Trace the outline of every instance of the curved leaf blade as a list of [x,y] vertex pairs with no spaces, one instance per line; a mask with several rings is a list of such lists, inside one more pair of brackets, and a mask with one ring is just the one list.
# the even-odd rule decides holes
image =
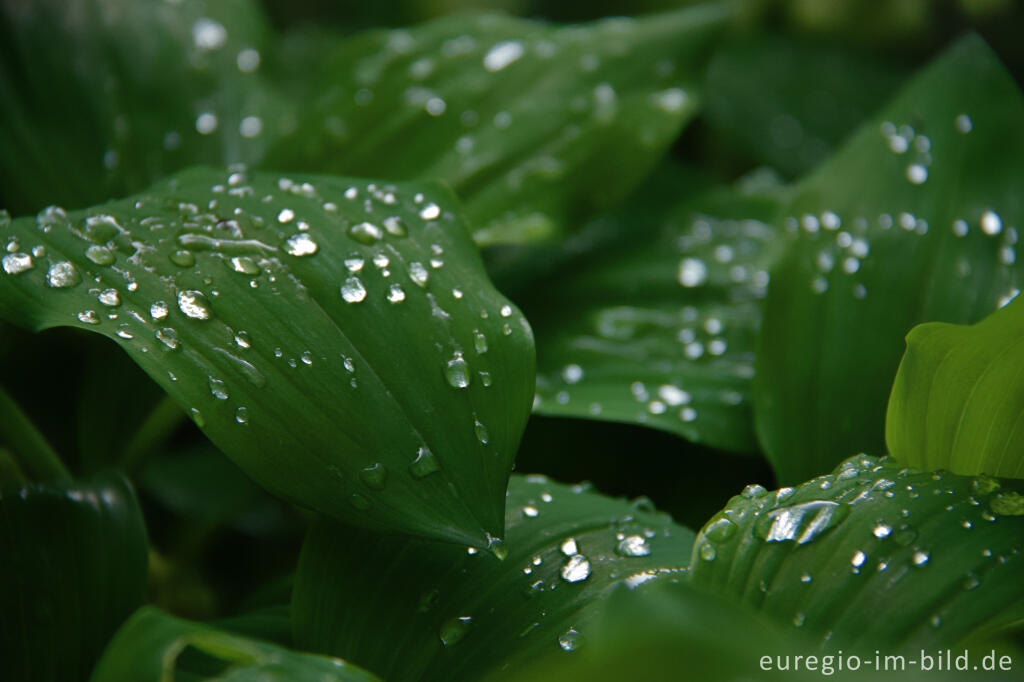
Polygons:
[[349,531],[322,521],[314,525],[301,553],[293,596],[293,619],[297,644],[311,649],[341,655],[388,679],[476,680],[493,671],[510,669],[538,654],[574,649],[579,638],[586,636],[591,605],[604,598],[614,585],[624,580],[637,584],[688,562],[692,533],[641,505],[610,499],[588,491],[585,486],[565,486],[541,476],[512,476],[507,513],[508,556],[503,561],[461,548]]
[[121,628],[96,667],[90,682],[119,682],[130,679],[142,682],[161,682],[174,679],[241,681],[258,679],[267,682],[375,682],[378,678],[339,659],[291,651],[277,645],[226,632],[210,626],[175,618],[154,607],[140,608]]
[[432,186],[386,185],[318,176],[284,177],[200,169],[185,172],[134,198],[68,214],[57,208],[10,224],[17,251],[7,254],[0,282],[0,313],[35,330],[67,324],[111,337],[187,411],[215,444],[261,485],[278,495],[352,523],[484,546],[502,532],[505,487],[533,393],[533,341],[527,321],[490,286],[449,193]]
[[797,487],[770,492],[753,485],[734,499],[700,531],[690,565],[691,582],[747,605],[815,638],[819,647],[869,650],[877,645],[893,651],[956,645],[974,633],[1007,625],[1024,617],[1024,587],[1018,578],[1024,559],[1020,543],[1024,533],[1024,504],[1020,484],[907,469],[885,459],[859,455],[842,463],[832,474],[816,478]]
[[924,469],[947,469],[959,474],[986,474],[1003,477],[1024,478],[1024,349],[1024,298],[1015,300],[971,327],[933,322],[915,327],[907,337],[907,349],[896,377],[887,412],[886,442],[893,457],[912,466]]
[[53,482],[0,491],[0,595],[0,678],[27,681],[85,680],[111,635],[145,598],[148,557],[148,542],[139,506],[132,488],[122,476],[106,472],[80,482]]
[[774,270],[764,306],[764,324],[759,341],[754,397],[758,436],[781,481],[796,482],[828,470],[837,460],[861,451],[882,451],[886,400],[903,350],[903,338],[913,325],[927,321],[969,323],[984,317],[1020,287],[1022,267],[1015,254],[1016,229],[1024,220],[1018,189],[1024,178],[1024,100],[1014,82],[981,39],[973,35],[958,42],[918,76],[838,154],[795,188],[782,222],[793,235],[787,253]]
[[616,218],[623,237],[604,248],[582,256],[536,288],[542,295],[523,303],[538,335],[538,382],[534,411],[539,414],[637,423],[675,433],[692,441],[740,452],[757,451],[749,405],[755,341],[760,324],[759,301],[768,282],[767,270],[776,254],[776,230],[771,223],[778,205],[770,197],[746,195],[727,188],[667,206],[646,225],[636,225],[639,207],[629,203]]
[[476,240],[482,243],[522,243],[543,240],[566,229],[565,223],[607,206],[626,195],[652,167],[698,108],[704,64],[709,46],[730,13],[728,4],[719,3],[638,19],[614,19],[583,25],[559,27],[497,15],[447,17],[412,29],[369,33],[347,42],[326,60],[317,98],[293,135],[283,140],[268,161],[277,167],[400,179],[437,178],[447,182],[465,203]]
[[0,57],[0,147],[1,204],[19,214],[37,211],[50,203],[79,208],[137,191],[171,172],[199,163],[223,164],[258,162],[293,104],[275,95],[260,73],[259,64],[270,30],[258,3],[247,0],[165,2],[161,0],[40,0],[29,5],[13,0],[0,1],[0,42],[6,46]]

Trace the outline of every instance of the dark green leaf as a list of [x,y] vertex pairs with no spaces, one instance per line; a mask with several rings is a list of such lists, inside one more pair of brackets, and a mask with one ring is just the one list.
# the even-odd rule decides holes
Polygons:
[[0,679],[22,682],[68,682],[85,679],[109,638],[145,597],[148,549],[145,529],[134,492],[120,475],[105,473],[81,482],[55,482],[0,492],[0,637]]
[[512,668],[541,654],[573,649],[586,632],[591,605],[605,596],[613,585],[623,580],[634,585],[689,562],[691,532],[649,509],[649,503],[629,503],[588,492],[585,486],[559,485],[541,476],[512,477],[507,513],[509,554],[504,561],[463,548],[350,531],[323,521],[314,525],[302,552],[294,590],[293,613],[297,642],[304,647],[345,657],[391,680],[477,680],[489,672]]
[[1016,300],[971,327],[932,322],[915,327],[907,337],[907,348],[894,384],[887,414],[886,442],[893,457],[913,466],[928,469],[946,469],[961,474],[985,474],[1016,478],[1024,478],[1024,328],[1024,298]]
[[968,36],[930,66],[826,164],[796,187],[783,221],[793,236],[788,253],[774,270],[765,304],[754,391],[758,435],[782,482],[795,482],[825,471],[839,459],[861,451],[883,450],[886,400],[903,350],[903,338],[913,325],[923,321],[974,322],[993,310],[1019,287],[1021,268],[1015,257],[1016,227],[1024,222],[1024,207],[1019,190],[1024,180],[1024,100],[1013,81],[980,38]]
[[545,239],[565,228],[565,223],[608,205],[627,194],[646,174],[698,108],[702,71],[709,45],[729,14],[728,4],[710,5],[637,19],[612,19],[588,25],[559,27],[497,15],[472,15],[441,19],[413,29],[369,33],[347,42],[326,60],[317,98],[309,104],[295,134],[283,140],[270,159],[275,166],[397,179],[436,178],[446,181],[464,201],[479,243],[519,243]]
[[735,599],[817,639],[819,646],[869,651],[882,646],[889,652],[951,646],[978,632],[1006,625],[1024,617],[1024,584],[1018,579],[1024,562],[1020,539],[1024,536],[1024,486],[998,483],[995,479],[966,477],[904,469],[889,460],[859,455],[844,462],[832,474],[816,478],[798,487],[769,492],[759,486],[749,486],[704,527],[695,544],[690,573],[694,583]]
[[257,68],[268,30],[258,4],[250,0],[182,0],[178,3],[155,0],[1,0],[0,5],[0,123],[0,165],[1,205],[20,214],[35,211],[50,203],[81,207],[139,190],[173,170],[198,163],[255,162],[263,155],[268,135],[276,133],[288,104],[268,91]]
[[771,198],[744,195],[732,189],[713,191],[697,199],[671,204],[645,224],[636,221],[640,206],[629,203],[616,218],[623,241],[584,255],[577,263],[538,285],[536,305],[526,308],[537,334],[539,376],[534,410],[540,414],[612,420],[644,424],[676,433],[694,441],[741,452],[757,451],[749,405],[755,338],[760,322],[759,299],[764,293],[777,230],[769,223],[778,207]]
[[69,214],[57,209],[11,223],[6,232],[13,237],[0,279],[0,313],[36,330],[66,324],[105,334],[119,343],[242,469],[272,493],[360,525],[482,545],[501,533],[507,479],[532,398],[534,380],[532,335],[524,318],[490,286],[450,194],[431,185],[396,186],[317,176],[288,177],[195,169],[128,200]]
[[258,680],[262,682],[374,682],[376,677],[341,660],[310,654],[294,652],[276,645],[227,632],[207,625],[181,620],[152,607],[144,607],[135,613],[118,632],[94,671],[91,682],[163,682],[180,679],[243,682]]

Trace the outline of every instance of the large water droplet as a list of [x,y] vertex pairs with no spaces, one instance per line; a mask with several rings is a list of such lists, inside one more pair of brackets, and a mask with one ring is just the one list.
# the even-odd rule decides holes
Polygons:
[[312,255],[318,251],[318,244],[313,240],[311,236],[305,233],[300,233],[290,236],[287,240],[285,246],[285,251],[290,255],[298,257]]
[[829,529],[839,524],[850,512],[849,506],[830,501],[814,501],[772,510],[758,520],[755,526],[756,535],[769,542],[794,541],[801,545],[810,542]]
[[155,301],[150,307],[150,315],[153,320],[160,320],[166,318],[169,313],[169,306],[163,301]]
[[361,280],[358,277],[352,276],[346,279],[340,290],[344,300],[349,303],[358,303],[362,301],[366,298],[367,292]]
[[348,233],[351,238],[360,243],[367,245],[371,245],[383,238],[383,233],[380,227],[370,222],[363,222],[350,227]]
[[453,356],[446,364],[444,373],[447,381],[452,387],[461,389],[470,386],[471,376],[470,369],[461,352],[455,352]]
[[108,307],[117,307],[121,305],[119,293],[116,289],[110,288],[101,291],[98,295],[99,302]]
[[24,253],[11,253],[4,256],[0,261],[5,272],[10,275],[17,275],[32,269],[34,266],[33,258],[29,255]]
[[726,541],[735,534],[737,527],[735,523],[724,517],[720,517],[707,524],[703,531],[704,537],[709,541],[716,544]]
[[177,298],[178,306],[182,313],[190,318],[200,320],[208,320],[211,316],[211,310],[208,299],[202,292],[194,290],[186,290],[178,293]]
[[85,254],[88,260],[99,266],[109,266],[114,262],[115,257],[109,249],[100,245],[91,245],[86,249]]
[[47,285],[53,288],[67,288],[72,287],[81,282],[81,276],[78,271],[72,263],[67,261],[52,263],[47,273]]
[[573,554],[561,568],[561,577],[566,581],[571,583],[580,582],[587,579],[590,576],[591,568],[589,560],[584,556],[580,554]]
[[620,541],[616,548],[616,553],[622,556],[631,557],[640,557],[650,555],[651,551],[650,547],[646,539],[641,535],[634,534],[627,536]]

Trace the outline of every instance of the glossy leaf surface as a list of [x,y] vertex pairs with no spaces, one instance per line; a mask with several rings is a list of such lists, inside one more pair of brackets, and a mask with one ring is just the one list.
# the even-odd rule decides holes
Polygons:
[[236,682],[375,682],[376,677],[338,659],[292,651],[263,641],[229,633],[203,624],[178,619],[148,605],[139,610],[120,630],[105,653],[91,678],[91,682],[121,682],[128,679],[140,682],[166,682],[179,679]]
[[297,645],[345,657],[387,679],[424,680],[476,680],[493,671],[512,669],[540,654],[571,652],[586,635],[591,605],[606,596],[612,586],[624,580],[633,586],[688,563],[692,532],[671,522],[667,515],[654,513],[647,502],[633,504],[601,496],[582,486],[564,486],[540,476],[512,477],[507,515],[507,557],[502,561],[475,550],[349,531],[321,521],[312,528],[301,555],[294,591],[293,610]]
[[1016,257],[1017,227],[1024,219],[1018,188],[1024,180],[1024,101],[1015,83],[981,39],[973,35],[958,42],[919,75],[829,161],[795,187],[782,222],[792,237],[787,253],[774,270],[765,304],[754,391],[758,436],[781,481],[791,484],[828,470],[847,455],[883,450],[886,400],[902,354],[904,337],[914,325],[924,321],[975,322],[1016,293],[1022,268]]
[[134,492],[123,477],[107,472],[81,482],[54,482],[0,491],[0,648],[0,679],[28,682],[67,682],[86,679],[111,635],[145,598],[148,555],[146,532]]
[[879,646],[890,652],[951,646],[974,634],[1013,623],[1024,616],[1024,585],[1017,579],[1024,561],[1020,540],[1024,537],[1024,487],[987,478],[972,478],[906,469],[891,460],[858,455],[842,463],[832,474],[815,478],[797,487],[770,492],[759,486],[750,486],[735,498],[700,531],[689,569],[693,583],[743,603],[817,640],[817,647],[870,651]]
[[893,457],[912,466],[927,469],[945,469],[962,474],[984,474],[1024,479],[1024,300],[1016,300],[972,326],[931,323],[915,327],[907,337],[907,348],[894,384],[887,414],[886,441]]
[[410,29],[368,33],[341,45],[324,65],[319,88],[294,134],[283,141],[269,159],[276,166],[397,179],[426,178],[445,180],[466,204],[470,225],[480,243],[521,243],[546,239],[566,229],[565,223],[619,200],[643,178],[697,109],[708,48],[730,12],[726,4],[711,4],[639,19],[619,18],[583,25],[562,27],[496,15],[455,16]]
[[450,194],[433,186],[397,186],[315,176],[293,178],[199,169],[185,172],[134,198],[71,214],[56,208],[13,222],[6,230],[12,237],[0,279],[0,313],[35,330],[65,324],[104,334],[119,343],[192,417],[220,449],[265,488],[285,498],[356,524],[482,545],[502,532],[505,485],[533,392],[533,339],[525,319],[490,286]]

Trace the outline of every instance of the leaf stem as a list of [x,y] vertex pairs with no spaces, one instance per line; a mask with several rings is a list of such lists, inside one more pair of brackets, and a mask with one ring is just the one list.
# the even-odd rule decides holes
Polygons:
[[147,456],[167,439],[178,427],[185,418],[185,414],[173,399],[165,395],[150,412],[125,447],[122,453],[119,464],[124,471],[130,475],[136,472],[145,461]]
[[71,475],[63,462],[40,431],[4,388],[0,385],[0,436],[13,452],[20,467],[27,477],[34,481],[70,479]]

